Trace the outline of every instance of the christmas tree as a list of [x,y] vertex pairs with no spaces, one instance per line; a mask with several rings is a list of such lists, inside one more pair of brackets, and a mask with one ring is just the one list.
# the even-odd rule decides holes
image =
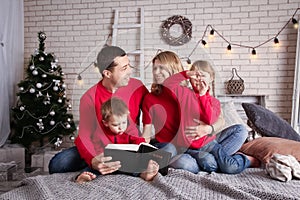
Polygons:
[[12,142],[22,144],[29,150],[33,142],[37,143],[40,147],[43,146],[45,141],[60,147],[63,136],[72,135],[76,129],[75,124],[73,120],[73,116],[70,112],[72,107],[69,101],[66,97],[66,86],[64,83],[64,74],[60,65],[58,65],[58,60],[54,54],[45,52],[45,46],[46,34],[43,32],[38,32],[39,47],[31,57],[26,73],[26,78],[19,83],[18,84],[19,90],[17,94],[18,98],[16,106],[12,108],[12,117],[14,133],[11,138]]

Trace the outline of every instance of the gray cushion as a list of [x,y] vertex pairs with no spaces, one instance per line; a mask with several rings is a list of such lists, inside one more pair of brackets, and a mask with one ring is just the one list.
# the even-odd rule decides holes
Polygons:
[[251,123],[249,125],[256,131],[263,136],[284,138],[297,141],[300,141],[300,135],[293,129],[289,123],[276,115],[276,114],[262,106],[256,104],[250,103],[242,103],[242,107],[243,107],[248,118]]

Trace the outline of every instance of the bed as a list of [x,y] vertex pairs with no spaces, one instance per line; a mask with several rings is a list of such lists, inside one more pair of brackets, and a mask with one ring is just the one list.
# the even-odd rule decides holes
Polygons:
[[[17,188],[0,195],[0,199],[10,199],[14,200],[23,199],[33,200],[52,199],[150,199],[202,199],[206,200],[211,199],[269,199],[273,200],[280,199],[300,199],[300,180],[296,178],[286,181],[282,181],[275,179],[263,168],[249,168],[239,174],[232,175],[228,174],[200,172],[195,174],[182,170],[170,168],[168,174],[165,176],[158,174],[152,182],[147,182],[140,178],[120,174],[100,176],[90,182],[79,184],[72,181],[78,172],[61,174],[41,175],[24,179]],[[300,158],[300,141],[294,141],[300,139],[299,133],[291,133],[288,129],[289,134],[284,134],[282,129],[276,134],[276,126],[271,135],[255,139],[244,144],[240,151],[256,157],[264,163],[269,161],[274,153],[278,153],[282,155],[293,155],[299,162]],[[258,123],[252,118],[258,113],[256,105],[246,110],[246,114],[255,108],[255,113],[251,113],[252,127],[261,132],[264,127],[260,127]],[[280,128],[287,124],[279,124],[286,122],[277,121],[273,119]],[[228,119],[224,118],[232,123],[235,119]],[[268,113],[274,118],[276,118],[273,113]],[[295,139],[284,138],[284,137],[295,137]],[[261,115],[259,119],[266,120]],[[269,112],[264,109],[263,112]],[[271,127],[270,130],[275,127]]]
[[181,170],[170,169],[169,174],[165,176],[159,175],[151,182],[147,182],[138,177],[133,177],[125,175],[112,175],[100,176],[93,181],[83,184],[79,184],[72,182],[73,178],[77,173],[71,173],[47,175],[41,175],[34,177],[24,179],[17,188],[1,195],[0,199],[11,199],[15,200],[22,199],[36,200],[49,199],[145,199],[202,199],[206,200],[211,199],[269,199],[273,200],[278,199],[300,199],[300,180],[293,180],[286,182],[282,182],[272,179],[263,169],[257,168],[249,168],[240,174],[233,175],[201,172],[196,174]]

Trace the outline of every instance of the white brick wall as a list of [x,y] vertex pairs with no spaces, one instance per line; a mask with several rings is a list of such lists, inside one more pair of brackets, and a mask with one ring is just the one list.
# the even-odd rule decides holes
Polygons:
[[[158,49],[172,50],[176,52],[182,57],[187,57],[203,34],[207,25],[211,25],[228,40],[233,43],[250,46],[256,46],[275,36],[285,24],[300,5],[300,0],[182,0],[178,1],[164,0],[101,0],[24,0],[25,20],[25,58],[26,68],[30,56],[38,46],[37,32],[42,30],[46,32],[48,37],[46,41],[46,51],[55,52],[65,73],[77,73],[81,71],[96,58],[97,53],[101,48],[111,30],[114,14],[112,9],[118,9],[120,13],[120,22],[129,23],[138,21],[138,7],[144,7],[145,13],[145,66],[149,66],[145,70],[145,83],[148,87],[152,81],[151,68],[148,64]],[[244,94],[268,94],[266,106],[285,119],[290,120],[292,101],[292,93],[297,33],[290,22],[278,37],[281,46],[274,49],[273,40],[256,49],[258,57],[250,60],[251,49],[232,46],[232,52],[229,56],[226,52],[227,43],[215,34],[215,39],[209,40],[208,36],[209,30],[204,39],[209,43],[209,48],[203,49],[201,44],[191,57],[192,61],[199,59],[207,59],[214,64],[218,78],[217,93],[225,93],[224,84],[231,76],[231,68],[236,67],[240,76],[245,80],[245,89]],[[159,29],[163,20],[178,14],[186,17],[193,23],[193,38],[189,43],[182,46],[169,46],[160,38]],[[78,112],[79,100],[84,91],[99,80],[100,75],[95,73],[92,67],[82,74],[85,85],[81,86],[76,85],[76,75],[66,75],[66,82],[68,86],[68,97],[72,98],[74,116],[78,120]],[[136,34],[130,31],[121,33],[121,46],[126,50],[132,50]],[[300,12],[295,16],[298,20]]]

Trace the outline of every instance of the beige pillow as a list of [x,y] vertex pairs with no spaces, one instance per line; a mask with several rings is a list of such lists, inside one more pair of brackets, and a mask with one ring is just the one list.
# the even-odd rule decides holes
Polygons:
[[292,140],[282,138],[274,137],[261,137],[254,140],[244,144],[241,148],[240,151],[248,155],[255,157],[261,161],[263,163],[268,163],[273,155],[274,153],[285,155],[291,155],[295,157],[299,162],[300,160],[300,142],[299,142]]

